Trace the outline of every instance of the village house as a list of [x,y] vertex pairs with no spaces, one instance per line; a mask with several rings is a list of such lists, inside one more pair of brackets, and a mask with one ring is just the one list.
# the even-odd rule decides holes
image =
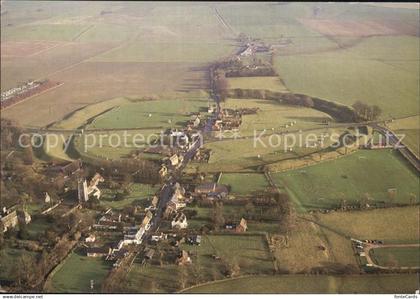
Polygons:
[[144,231],[148,231],[150,227],[150,223],[152,219],[153,215],[150,211],[147,211],[145,217],[144,216],[143,220],[141,224],[141,228],[142,227],[146,230]]
[[178,209],[183,208],[186,206],[184,195],[185,195],[185,190],[178,182],[174,184],[173,191],[171,198],[167,204],[165,211],[165,217],[169,217],[172,213],[177,211]]
[[211,182],[212,183],[204,183],[199,185],[195,187],[194,192],[196,195],[200,195],[215,196],[219,195],[223,197],[227,196],[228,192],[229,194],[228,187],[224,185]]
[[188,225],[186,215],[182,213],[177,213],[173,219],[171,223],[171,227],[177,229],[183,229],[187,228]]
[[194,235],[192,236],[188,236],[186,239],[186,243],[192,245],[199,245],[197,246],[201,245],[201,235]]
[[145,232],[144,226],[139,228],[133,227],[124,235],[123,244],[123,245],[136,244],[141,244],[142,242],[142,238]]
[[162,232],[159,234],[155,234],[151,235],[151,241],[154,242],[160,242],[158,241],[163,240],[167,238],[167,235],[162,233]]
[[145,255],[144,255],[146,259],[151,260],[153,257],[155,253],[155,250],[151,248],[149,248],[145,251]]
[[241,233],[246,232],[247,228],[247,221],[243,218],[242,217],[239,223],[240,224],[232,223],[226,223],[225,225],[225,229],[229,230],[234,231],[237,233]]
[[185,265],[191,264],[192,262],[192,261],[187,252],[188,251],[182,250],[179,255],[176,261],[176,264],[180,266]]
[[158,202],[159,200],[157,196],[155,196],[157,195],[153,196],[151,203],[154,208],[156,208],[158,204]]
[[240,233],[246,232],[247,228],[247,222],[243,217],[240,222],[236,227],[235,232]]
[[25,211],[18,211],[14,210],[12,211],[8,210],[4,207],[2,212],[0,216],[0,220],[3,226],[3,232],[5,232],[12,228],[16,227],[19,223],[23,223],[27,224],[31,222],[31,218],[30,214]]
[[82,167],[82,160],[81,162],[80,158],[69,163],[51,166],[48,170],[48,172],[52,175],[62,174],[65,178],[67,178],[80,171]]
[[89,235],[89,236],[85,238],[85,242],[88,243],[92,243],[96,241],[96,236],[92,234]]
[[106,260],[117,261],[125,257],[129,254],[129,250],[125,248],[123,248],[119,247],[121,248],[116,248],[112,250],[112,251],[108,256],[107,254]]
[[168,170],[165,164],[162,164],[160,169],[159,172],[160,177],[163,178],[167,175],[168,171]]
[[98,247],[86,248],[86,255],[89,257],[107,257],[110,253],[111,255],[111,248],[106,246],[102,246],[104,247]]
[[99,182],[104,182],[104,178],[98,173],[96,173],[90,181],[87,191],[88,195],[92,195],[91,194],[98,199],[100,198],[101,192],[97,186]]

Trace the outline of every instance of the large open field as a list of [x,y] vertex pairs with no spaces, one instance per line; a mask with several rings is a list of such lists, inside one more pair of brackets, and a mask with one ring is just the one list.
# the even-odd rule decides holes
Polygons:
[[[206,170],[215,172],[220,171],[233,172],[246,171],[254,171],[260,166],[280,161],[285,159],[296,158],[313,153],[332,144],[332,140],[326,138],[323,145],[319,144],[315,147],[306,147],[305,141],[308,135],[318,137],[324,134],[340,133],[343,130],[335,129],[315,129],[308,131],[304,131],[286,135],[281,135],[281,133],[271,134],[271,129],[265,133],[260,131],[254,136],[242,139],[232,139],[232,133],[224,133],[225,137],[230,138],[212,142],[206,143],[205,147],[212,150],[208,164],[201,164],[197,166],[202,170]],[[282,129],[283,132],[288,129]]]
[[[415,172],[410,168],[399,154],[393,151],[386,150],[372,151],[366,150],[357,152],[345,157],[332,161],[323,162],[317,165],[283,173],[272,174],[279,186],[285,188],[290,193],[301,210],[310,209],[339,207],[343,199],[349,204],[356,204],[368,193],[371,202],[400,203],[410,204],[410,193],[415,194],[419,199],[418,188],[418,178]],[[396,189],[396,197],[392,199],[388,193],[388,189]]]
[[[418,83],[419,77],[418,38],[406,36],[399,37],[374,37],[364,40],[352,48],[339,51],[304,55],[286,56],[278,56],[275,62],[279,73],[289,90],[323,98],[351,105],[358,100],[381,107],[385,118],[393,117],[408,116],[419,109],[417,100],[419,95]],[[398,105],[395,104],[398,98]]]
[[349,212],[337,212],[326,214],[316,214],[315,221],[327,229],[332,230],[343,236],[347,236],[359,239],[377,239],[384,240],[388,243],[416,243],[420,237],[418,229],[418,206],[413,207],[391,208]]
[[229,88],[234,89],[238,88],[245,89],[260,89],[278,91],[287,91],[287,89],[278,77],[232,77],[228,79],[228,84]]
[[[182,245],[182,249],[190,251],[192,256],[192,265],[181,267],[173,265],[153,265],[148,264],[142,267],[135,262],[128,275],[128,280],[130,292],[174,292],[182,289],[182,276],[187,274],[186,285],[192,285],[197,283],[197,281],[208,281],[224,278],[223,272],[229,263],[239,265],[241,274],[262,274],[273,273],[273,266],[267,246],[263,236],[259,235],[209,235],[203,237],[201,245],[199,246]],[[214,260],[211,255],[221,256],[222,260]]]
[[189,114],[206,110],[208,99],[199,97],[194,99],[177,99],[171,100],[143,101],[134,103],[130,103],[118,107],[96,118],[88,128],[97,129],[97,128],[106,129],[138,128],[147,129],[153,128],[180,127],[184,126],[190,118]]
[[[253,99],[228,99],[221,107],[234,109],[241,108],[258,108],[257,114],[247,115],[243,115],[242,123],[239,129],[240,136],[251,136],[258,135],[261,131],[265,130],[269,131],[266,133],[284,132],[291,130],[314,128],[318,128],[322,129],[325,125],[323,121],[332,121],[331,117],[327,114],[314,109],[296,106],[292,106],[280,104],[274,101]],[[296,123],[291,128],[290,123],[296,120]],[[284,128],[288,124],[288,129]]]
[[51,280],[51,289],[47,290],[50,292],[71,293],[87,293],[91,291],[91,280],[94,280],[94,291],[98,293],[101,289],[101,283],[106,276],[111,267],[109,263],[105,262],[102,258],[98,258],[88,257],[76,251],[71,254],[54,274]]
[[188,293],[295,293],[299,294],[306,293],[342,293],[346,294],[359,293],[413,293],[418,287],[417,274],[407,274],[405,275],[374,275],[362,276],[358,275],[344,276],[314,276],[292,275],[270,276],[259,276],[247,277],[222,281],[192,288],[185,291]]
[[246,195],[254,192],[263,191],[269,187],[269,185],[266,179],[263,174],[243,173],[244,174],[227,173],[223,173],[219,183],[230,186],[231,189],[230,192],[236,194],[242,194]]
[[399,267],[420,267],[420,263],[419,248],[417,247],[388,247],[384,248],[378,248],[372,249],[369,253],[373,258],[377,264],[382,266]]
[[[21,54],[32,53],[18,59],[10,56],[10,51],[2,51],[2,90],[8,89],[30,79],[48,79],[65,83],[60,87],[2,111],[2,116],[18,119],[25,125],[43,126],[58,120],[71,112],[88,104],[119,96],[165,94],[169,96],[179,91],[187,91],[206,88],[204,65],[214,60],[232,53],[235,45],[229,38],[233,35],[220,21],[210,6],[201,4],[193,5],[167,5],[143,3],[128,4],[129,8],[111,3],[83,3],[77,9],[58,3],[53,5],[55,9],[37,10],[24,2],[4,5],[7,12],[2,23],[2,42],[8,43],[9,47],[22,47]],[[37,105],[39,113],[30,113],[33,104]],[[194,12],[194,17],[187,20],[183,15]],[[47,48],[52,42],[56,45]],[[37,20],[33,24],[29,20]]]

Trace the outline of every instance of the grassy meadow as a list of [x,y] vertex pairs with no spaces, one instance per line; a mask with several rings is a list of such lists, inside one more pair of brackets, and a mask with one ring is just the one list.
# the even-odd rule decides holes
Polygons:
[[269,185],[266,179],[263,174],[251,173],[236,174],[232,173],[223,173],[219,183],[230,186],[231,189],[230,192],[236,194],[241,194],[246,195],[254,192],[263,191],[270,186]]
[[131,206],[135,204],[139,204],[143,207],[146,208],[147,203],[147,199],[153,197],[153,196],[159,188],[158,186],[151,186],[151,185],[135,183],[129,187],[130,193],[121,200],[115,200],[114,197],[117,192],[114,190],[107,189],[103,189],[103,194],[100,201],[101,205],[107,208],[117,209],[122,209],[125,207]]
[[[367,193],[371,202],[396,203],[410,204],[410,193],[415,194],[419,199],[418,188],[418,178],[416,174],[398,154],[392,150],[379,150],[375,151],[363,150],[333,161],[328,161],[312,166],[282,173],[272,174],[279,187],[285,188],[292,196],[300,209],[334,208],[339,207],[343,199],[349,204],[357,204]],[[395,199],[389,196],[388,189],[396,189]]]
[[377,264],[382,266],[399,267],[420,267],[420,263],[419,248],[417,247],[407,247],[403,248],[395,247],[387,247],[385,248],[378,248],[372,249],[369,253],[373,258]]
[[337,212],[326,214],[316,214],[315,221],[327,229],[335,231],[341,235],[363,240],[366,239],[372,239],[385,240],[386,243],[416,243],[420,237],[418,229],[418,209],[415,205],[414,207],[404,207],[381,209],[368,210],[364,211]]
[[[242,123],[239,129],[240,136],[254,136],[254,131],[258,135],[262,130],[267,130],[267,134],[274,133],[285,132],[289,130],[295,130],[313,128],[319,128],[321,129],[325,126],[322,122],[327,120],[332,122],[331,118],[328,114],[309,108],[294,106],[280,104],[274,101],[253,99],[228,99],[221,107],[234,109],[241,108],[257,108],[259,109],[256,114],[244,115],[242,119]],[[296,121],[296,125],[295,123],[292,128],[289,123]],[[288,128],[284,127],[288,124]]]
[[236,88],[245,89],[260,89],[276,91],[287,91],[287,89],[278,77],[232,77],[227,79],[228,85],[230,89],[238,89]]
[[[293,92],[302,93],[350,105],[359,100],[371,104],[376,104],[382,109],[384,118],[406,116],[411,114],[419,109],[417,98],[419,94],[418,82],[419,78],[418,65],[418,55],[419,47],[418,38],[406,36],[399,37],[378,37],[366,39],[353,47],[339,51],[302,55],[278,56],[275,62],[276,68],[289,90]],[[398,98],[398,105],[395,104]]]
[[100,257],[94,258],[85,256],[80,252],[76,251],[71,254],[54,274],[51,279],[51,289],[47,292],[70,293],[88,293],[92,291],[91,288],[90,281],[94,279],[94,285],[93,292],[100,292],[101,288],[101,283],[105,278],[111,268],[111,264],[105,261]]

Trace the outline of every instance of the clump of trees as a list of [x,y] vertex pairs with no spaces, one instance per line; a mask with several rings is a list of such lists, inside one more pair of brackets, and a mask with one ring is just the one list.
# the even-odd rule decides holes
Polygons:
[[215,230],[217,231],[221,228],[222,228],[225,223],[225,219],[223,213],[223,202],[221,201],[217,201],[215,202],[214,202],[212,214],[212,219]]
[[223,101],[227,98],[229,86],[228,82],[224,73],[225,72],[217,72],[217,73],[214,77],[214,90],[216,94],[217,95],[218,95],[220,100]]
[[160,183],[159,168],[159,164],[155,162],[148,160],[125,159],[115,160],[105,160],[100,159],[93,161],[89,161],[88,165],[86,165],[86,169],[87,173],[93,176],[95,172],[99,172],[107,181],[112,180],[117,180],[122,181],[126,186],[132,182],[137,182],[155,184]]
[[376,105],[369,105],[360,101],[356,101],[352,106],[354,109],[357,115],[361,120],[365,120],[369,121],[377,119],[380,115],[381,115],[382,111],[380,107]]
[[286,193],[276,193],[275,197],[277,204],[277,209],[279,224],[279,234],[290,235],[290,233],[296,225],[296,213],[294,208],[289,197]]

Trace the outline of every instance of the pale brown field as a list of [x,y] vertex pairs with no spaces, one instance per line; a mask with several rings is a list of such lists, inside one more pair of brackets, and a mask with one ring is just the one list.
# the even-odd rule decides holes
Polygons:
[[393,35],[399,33],[398,29],[382,23],[373,21],[343,21],[331,19],[300,19],[299,21],[306,26],[314,30],[319,32],[324,35],[331,36],[361,37],[366,37],[376,35]]
[[[49,77],[52,81],[65,82],[62,86],[9,108],[2,111],[2,116],[7,118],[18,119],[22,125],[44,126],[61,119],[69,113],[88,104],[122,96],[147,96],[157,94],[161,96],[168,95],[168,97],[174,96],[174,92],[189,90],[202,89],[206,85],[203,71],[192,70],[190,64],[176,63],[131,63],[95,62],[86,62],[72,68]],[[37,113],[32,113],[35,102],[37,106]],[[26,116],[21,118],[22,114]]]
[[20,41],[19,42],[15,41],[8,41],[1,44],[1,59],[8,58],[20,58],[22,57],[36,55],[52,47],[56,46],[60,44],[59,42],[47,41],[34,41],[30,42]]

